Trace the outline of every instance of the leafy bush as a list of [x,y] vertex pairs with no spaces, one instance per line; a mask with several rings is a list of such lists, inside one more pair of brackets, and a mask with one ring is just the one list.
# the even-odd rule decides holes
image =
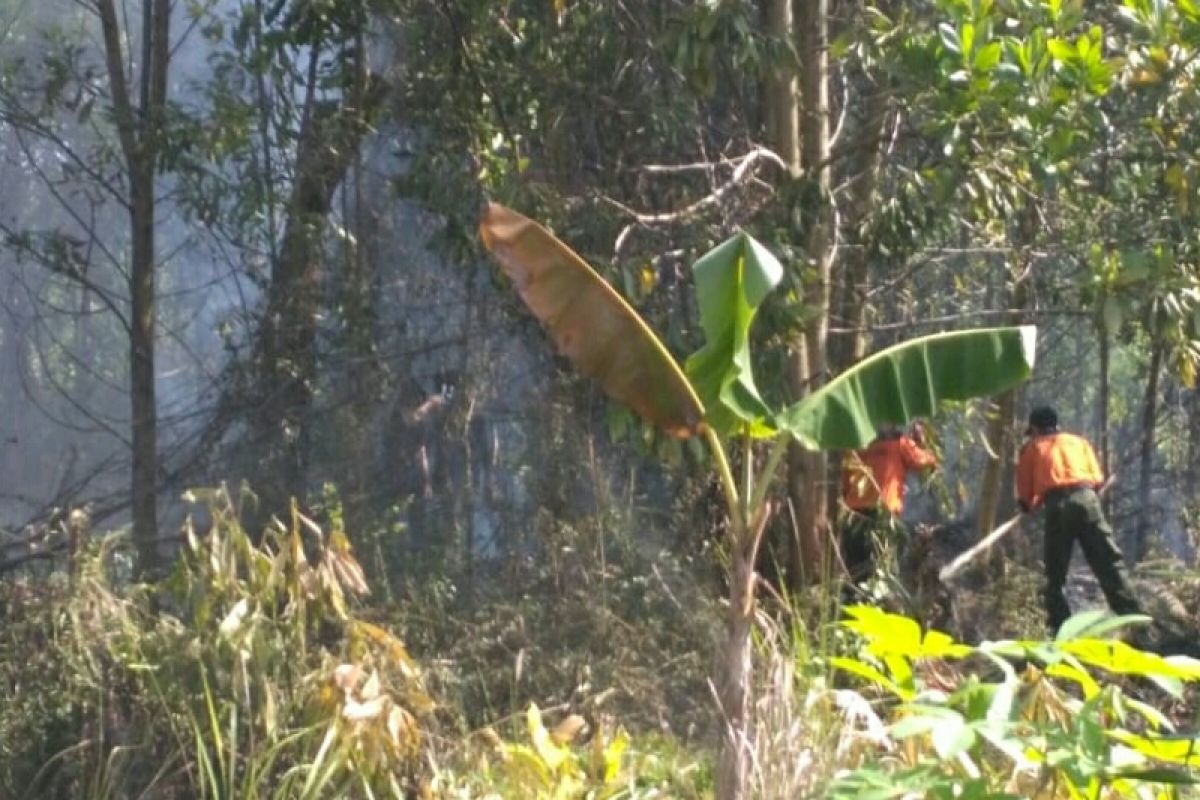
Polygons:
[[[1064,625],[1055,641],[999,641],[969,647],[937,631],[924,631],[912,620],[862,605],[848,609],[851,619],[844,625],[864,637],[860,656],[834,658],[836,667],[864,681],[873,695],[882,695],[886,729],[878,728],[873,733],[874,751],[834,783],[828,795],[835,798],[946,797],[1076,798],[1081,797],[1172,797],[1173,788],[1198,782],[1188,769],[1198,765],[1199,742],[1191,735],[1180,736],[1168,715],[1130,689],[1139,683],[1154,686],[1170,697],[1181,698],[1185,684],[1200,681],[1200,660],[1147,654],[1118,639],[1099,638],[1138,618],[1106,618],[1099,611],[1079,614]],[[960,671],[953,665],[971,660],[972,672]]]
[[448,770],[434,778],[433,786],[440,796],[450,798],[482,798],[489,800],[630,800],[669,797],[684,800],[711,795],[711,773],[705,764],[679,754],[668,740],[642,737],[635,741],[623,728],[588,730],[589,723],[580,715],[567,715],[551,729],[546,726],[539,706],[531,704],[524,716],[528,744],[506,742],[490,727],[473,737],[473,760],[456,771]]

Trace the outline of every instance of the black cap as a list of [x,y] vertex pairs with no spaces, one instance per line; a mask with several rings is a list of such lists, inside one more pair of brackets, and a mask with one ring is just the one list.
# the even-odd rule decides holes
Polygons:
[[1057,428],[1058,424],[1058,416],[1055,410],[1049,406],[1040,406],[1033,409],[1029,416],[1029,426],[1026,431],[1027,435],[1033,433],[1035,429],[1044,430],[1053,430]]

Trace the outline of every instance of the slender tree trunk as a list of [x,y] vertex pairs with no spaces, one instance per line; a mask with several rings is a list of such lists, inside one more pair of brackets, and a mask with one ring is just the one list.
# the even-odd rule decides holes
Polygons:
[[[797,5],[797,27],[802,70],[800,85],[802,101],[801,120],[802,156],[808,179],[815,189],[815,208],[809,209],[813,220],[807,232],[805,269],[803,278],[805,307],[813,310],[813,317],[806,327],[802,341],[796,343],[789,374],[793,395],[801,396],[818,388],[827,378],[826,344],[830,306],[830,277],[835,239],[831,192],[828,85],[828,0],[804,0]],[[793,573],[801,575],[830,562],[825,556],[828,528],[827,458],[824,453],[808,451],[794,445],[789,457],[789,493],[798,526],[799,564],[794,565]]]
[[[769,75],[766,84],[767,141],[784,162],[791,177],[798,178],[801,172],[799,98],[796,63],[789,56]],[[779,41],[791,43],[795,29],[793,0],[767,0],[766,20],[768,36]]]
[[721,750],[717,779],[716,800],[743,800],[748,797],[753,748],[750,729],[750,697],[752,682],[751,638],[755,592],[754,555],[736,547],[731,556],[733,560],[730,586],[726,638],[721,668],[722,684],[719,691],[725,725],[725,741]]
[[1111,449],[1109,429],[1110,389],[1110,335],[1107,329],[1101,324],[1098,331],[1099,341],[1099,379],[1097,413],[1097,425],[1099,433],[1100,453],[1100,461],[1106,478],[1111,475]]
[[1135,522],[1135,536],[1132,557],[1135,564],[1145,556],[1151,527],[1151,495],[1155,431],[1158,414],[1158,398],[1161,367],[1166,345],[1161,337],[1155,340],[1152,347],[1142,407],[1138,500]]
[[131,183],[132,194],[131,219],[134,231],[132,251],[131,295],[132,299],[132,327],[130,345],[132,434],[133,457],[132,488],[133,539],[137,548],[139,571],[147,574],[157,569],[157,427],[155,377],[155,257],[153,174],[137,176]]
[[[846,249],[839,262],[842,280],[837,281],[833,305],[837,322],[849,332],[830,339],[829,348],[830,373],[835,375],[856,363],[866,355],[869,344],[867,328],[869,307],[865,300],[868,280],[867,243],[860,238]],[[888,96],[882,92],[877,92],[870,97],[867,110],[868,130],[864,141],[865,157],[854,183],[850,200],[847,204],[843,223],[844,229],[855,234],[862,231],[864,222],[874,201],[882,170],[884,149],[883,140],[888,124]]]
[[1016,403],[1016,394],[1013,389],[1002,393],[997,399],[994,416],[989,420],[986,433],[987,453],[981,485],[977,524],[979,535],[983,537],[995,528],[1001,504],[1004,479],[1010,460],[1008,455],[1013,448],[1013,437]]
[[[755,517],[748,519],[751,509],[743,504],[731,521],[731,565],[726,639],[720,666],[718,692],[725,724],[725,740],[720,752],[717,775],[716,800],[744,800],[749,797],[751,770],[754,748],[752,709],[753,665],[751,648],[757,577],[755,570],[758,550],[771,510],[769,503],[758,509]],[[771,475],[764,471],[760,479],[771,481]],[[741,502],[748,503],[749,485]]]
[[[980,483],[977,528],[979,535],[984,537],[993,530],[1005,502],[1004,486],[1009,485],[1013,453],[1018,389],[1009,389],[997,398],[997,413],[989,422],[986,434],[987,452],[983,475]],[[1036,219],[1036,208],[1030,206],[1025,210],[1018,235],[1026,249],[1020,256],[1015,273],[1011,275],[1012,287],[1008,294],[1008,305],[1013,310],[1009,317],[1008,324],[1020,324],[1024,322],[1024,311],[1028,302],[1028,277],[1033,270],[1029,250],[1034,244]]]
[[[1183,492],[1185,497],[1196,498],[1200,489],[1200,388],[1193,387],[1189,392],[1185,404],[1187,416],[1187,464],[1184,474],[1184,481]],[[1194,500],[1190,505],[1196,505]]]
[[[868,333],[869,307],[865,297],[868,284],[867,244],[863,239],[864,222],[873,203],[882,170],[884,149],[883,142],[888,123],[888,94],[878,90],[868,99],[866,135],[864,142],[865,156],[857,174],[843,220],[843,228],[853,241],[840,260],[841,280],[834,281],[832,307],[835,321],[848,331],[838,336],[831,336],[829,342],[829,375],[837,375],[866,356],[870,341]],[[836,509],[839,490],[839,481],[829,481],[826,496],[827,509]],[[844,453],[830,458],[830,467],[835,475],[840,473]]]
[[121,31],[114,0],[98,0],[96,10],[100,17],[108,76],[112,92],[113,112],[128,177],[131,242],[131,259],[129,285],[131,306],[130,359],[131,423],[132,461],[131,484],[133,538],[138,554],[137,571],[142,574],[152,573],[158,567],[157,542],[157,414],[155,380],[155,337],[156,317],[155,176],[162,145],[162,124],[166,101],[169,58],[169,0],[145,0],[142,6],[142,42],[139,81],[139,105],[135,107],[128,84],[123,40],[130,38]]

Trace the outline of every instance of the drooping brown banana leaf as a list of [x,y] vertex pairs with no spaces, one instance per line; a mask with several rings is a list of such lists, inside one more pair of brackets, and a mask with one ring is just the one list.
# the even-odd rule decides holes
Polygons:
[[486,247],[495,256],[530,310],[546,327],[561,353],[570,359],[582,373],[599,381],[608,395],[674,436],[687,437],[699,431],[704,421],[704,409],[693,388],[670,353],[632,307],[580,257],[538,223],[500,204],[488,203],[480,223],[480,235]]
[[855,365],[780,414],[777,420],[780,428],[789,431],[802,446],[812,450],[856,449],[864,447],[874,439],[880,422],[903,424],[917,417],[932,415],[941,401],[969,399],[998,393],[1022,382],[1031,375],[1035,358],[1036,329],[1033,325],[948,332],[915,339],[884,350]]

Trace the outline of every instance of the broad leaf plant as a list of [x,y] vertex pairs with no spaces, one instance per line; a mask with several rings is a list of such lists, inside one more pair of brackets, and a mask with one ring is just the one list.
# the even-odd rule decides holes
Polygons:
[[[750,756],[751,631],[755,602],[755,561],[765,528],[774,507],[769,493],[791,442],[812,450],[853,449],[867,446],[882,423],[902,424],[933,413],[941,402],[990,395],[1012,387],[1030,377],[1034,361],[1035,327],[1021,326],[949,332],[912,340],[872,355],[785,409],[770,409],[754,382],[749,335],[757,310],[783,277],[783,266],[768,249],[741,231],[696,261],[693,272],[705,344],[681,367],[637,312],[579,256],[538,223],[498,203],[486,206],[479,226],[482,241],[514,283],[523,301],[549,332],[557,347],[581,372],[597,380],[606,393],[670,435],[681,438],[700,436],[707,441],[723,491],[729,522],[729,610],[718,685],[728,729],[720,770],[746,775]],[[736,445],[743,454],[741,473],[735,477],[726,451]],[[755,457],[758,442],[770,442],[765,457]]]

